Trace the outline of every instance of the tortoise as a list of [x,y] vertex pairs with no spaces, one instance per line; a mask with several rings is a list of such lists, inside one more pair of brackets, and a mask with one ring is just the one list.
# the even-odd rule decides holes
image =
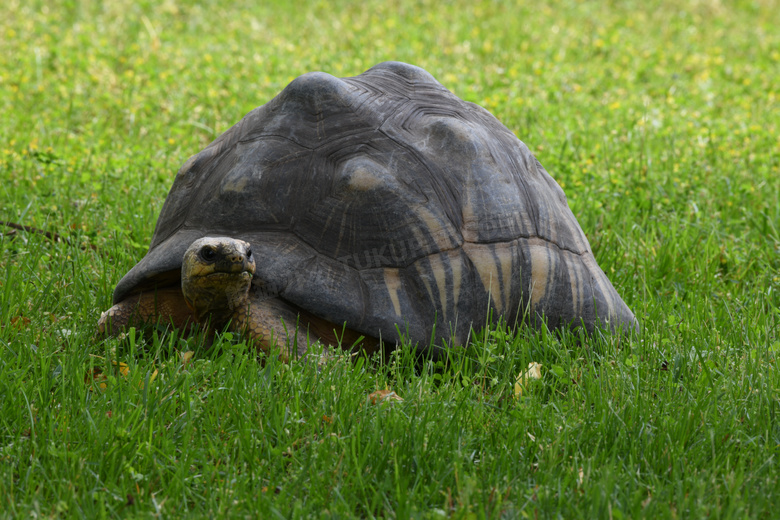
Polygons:
[[[296,78],[272,100],[255,109],[182,166],[163,205],[147,255],[120,280],[113,294],[114,306],[101,316],[98,329],[111,332],[144,321],[163,320],[180,327],[203,322],[249,333],[262,349],[280,348],[285,355],[304,354],[310,341],[344,345],[364,338],[365,344],[397,346],[402,335],[420,352],[437,357],[449,346],[466,344],[472,328],[502,318],[511,324],[616,331],[637,330],[637,321],[599,266],[562,190],[523,143],[483,107],[461,100],[418,66],[386,61],[355,77],[339,78],[315,71]],[[213,279],[195,288],[193,279]]]

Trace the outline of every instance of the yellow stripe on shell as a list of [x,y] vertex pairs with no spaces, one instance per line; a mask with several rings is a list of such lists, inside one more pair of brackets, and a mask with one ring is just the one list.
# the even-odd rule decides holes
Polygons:
[[[437,216],[424,206],[418,205],[413,208],[414,213],[425,225],[429,234],[435,243],[439,251],[448,250],[459,245],[453,241],[454,234],[454,229],[447,220],[442,221]],[[420,242],[423,244],[427,242]]]
[[442,315],[440,318],[444,324],[448,322],[447,304],[448,300],[447,295],[447,275],[444,262],[441,255],[433,255],[429,257],[430,270],[436,283],[436,287],[439,298],[439,307],[441,310]]
[[396,315],[397,317],[401,317],[401,310],[399,296],[399,290],[401,287],[401,281],[399,275],[399,270],[395,268],[384,268],[384,281]]
[[512,277],[512,257],[509,243],[482,244],[464,243],[463,249],[476,269],[485,291],[489,293],[494,306],[498,312],[502,313],[509,308],[510,303],[509,299]]
[[548,291],[548,286],[555,268],[556,259],[556,255],[550,255],[549,247],[532,243],[529,247],[531,266],[531,298],[530,296],[531,309],[534,310],[541,300],[544,298]]
[[457,313],[458,304],[461,288],[463,265],[459,250],[446,251],[448,261],[452,272],[453,282],[453,308]]

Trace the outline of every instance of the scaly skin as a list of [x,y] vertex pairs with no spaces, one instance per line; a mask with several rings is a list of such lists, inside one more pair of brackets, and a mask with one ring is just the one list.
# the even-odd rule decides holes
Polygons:
[[310,334],[305,324],[301,324],[296,310],[276,297],[259,302],[253,301],[250,304],[234,313],[231,327],[243,332],[252,337],[262,350],[268,352],[277,348],[281,349],[280,357],[287,362],[291,358],[304,356],[309,345],[320,339],[316,335]]
[[237,310],[248,306],[248,297],[252,277],[255,271],[255,265],[250,246],[247,242],[223,237],[214,238],[206,237],[193,242],[183,256],[181,284],[183,296],[187,305],[194,313],[198,322],[204,324],[208,318],[213,326],[218,327],[225,326]]
[[189,330],[196,322],[195,316],[187,306],[181,290],[177,287],[159,289],[151,292],[135,294],[103,312],[98,322],[98,334],[115,334],[124,329],[131,327],[140,327],[146,324],[159,322],[165,325],[170,325],[183,330]]

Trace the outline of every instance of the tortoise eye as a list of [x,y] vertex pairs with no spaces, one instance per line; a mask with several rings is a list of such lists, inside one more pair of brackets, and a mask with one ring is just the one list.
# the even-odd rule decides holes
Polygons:
[[251,259],[252,259],[252,251],[250,247],[246,252],[246,256],[248,260]]
[[202,259],[208,262],[214,261],[217,257],[217,253],[215,249],[211,247],[207,246],[201,249],[200,254]]

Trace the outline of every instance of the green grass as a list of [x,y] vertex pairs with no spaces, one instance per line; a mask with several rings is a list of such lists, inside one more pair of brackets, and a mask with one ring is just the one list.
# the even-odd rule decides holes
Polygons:
[[[778,368],[780,295],[780,8],[773,0],[701,2],[473,2],[315,2],[293,9],[284,2],[88,2],[4,2],[0,22],[0,219],[59,234],[61,241],[3,226],[0,246],[0,517],[126,517],[179,516],[499,518],[774,517],[780,497],[780,372]],[[457,95],[485,106],[529,145],[565,191],[602,267],[642,323],[642,333],[629,341],[600,336],[585,341],[526,330],[485,332],[443,368],[399,355],[386,365],[337,358],[319,371],[312,364],[261,362],[236,338],[223,338],[209,351],[173,332],[103,341],[93,336],[96,319],[109,306],[113,285],[144,254],[163,201],[179,164],[299,75],[312,69],[351,76],[389,58],[422,65]],[[514,399],[514,379],[532,362],[543,363],[543,377]],[[387,387],[404,401],[372,406],[367,395]]]

